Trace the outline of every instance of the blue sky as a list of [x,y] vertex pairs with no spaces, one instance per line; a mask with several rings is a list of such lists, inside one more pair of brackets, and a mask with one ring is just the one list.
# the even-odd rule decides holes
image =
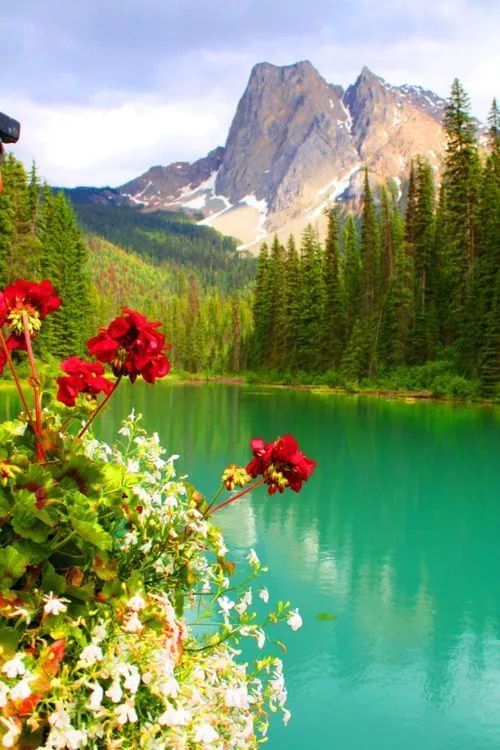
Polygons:
[[27,162],[36,157],[43,175],[54,184],[120,184],[155,164],[198,157],[225,141],[228,127],[253,65],[264,60],[282,65],[309,58],[327,80],[344,85],[354,81],[364,63],[393,84],[418,83],[446,97],[452,79],[458,75],[470,93],[474,114],[484,119],[493,96],[498,96],[498,72],[500,68],[500,1],[491,0],[285,0],[63,0],[5,0],[0,10],[0,110],[22,119],[23,135],[14,153]]

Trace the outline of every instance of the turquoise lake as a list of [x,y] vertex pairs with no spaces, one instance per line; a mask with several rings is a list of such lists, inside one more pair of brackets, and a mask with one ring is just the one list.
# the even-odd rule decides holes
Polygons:
[[[316,473],[301,493],[270,497],[262,488],[217,516],[234,560],[242,560],[252,546],[271,571],[262,579],[274,598],[290,598],[304,618],[303,628],[295,634],[287,628],[285,666],[292,718],[287,728],[275,722],[268,746],[272,750],[418,750],[492,750],[500,745],[500,410],[433,403],[410,403],[365,397],[334,396],[293,390],[219,384],[136,386],[123,388],[100,427],[99,435],[109,440],[133,405],[144,417],[146,428],[158,431],[168,452],[179,454],[178,472],[188,474],[203,494],[210,495],[227,463],[247,463],[250,437],[271,439],[288,431],[296,436],[305,453],[318,461]],[[14,399],[3,394],[3,415],[15,408]],[[335,619],[317,619],[324,613],[335,615]]]

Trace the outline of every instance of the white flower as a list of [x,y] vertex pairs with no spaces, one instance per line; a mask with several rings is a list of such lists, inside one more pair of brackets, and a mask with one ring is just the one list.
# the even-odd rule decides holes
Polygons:
[[164,696],[176,698],[178,695],[179,685],[175,677],[169,677],[162,682],[159,687]]
[[6,706],[7,705],[9,692],[9,688],[4,682],[0,681],[0,708],[2,708]]
[[226,596],[218,598],[218,603],[220,607],[220,611],[225,615],[223,616],[228,616],[229,612],[235,605],[234,601],[233,601]]
[[207,723],[198,726],[195,731],[194,738],[193,737],[195,743],[200,743],[208,745],[219,738],[219,734],[215,731],[211,725]]
[[49,722],[54,728],[58,729],[63,730],[67,729],[71,727],[71,723],[70,718],[67,712],[63,709],[59,709],[52,713],[49,717]]
[[90,696],[89,701],[87,705],[90,710],[94,711],[98,710],[101,706],[102,701],[104,693],[103,689],[99,683],[96,682],[92,684],[92,692]]
[[10,699],[14,701],[20,701],[24,700],[29,697],[32,692],[29,683],[33,679],[34,675],[26,674],[15,686],[11,688],[9,695]]
[[267,604],[269,601],[269,593],[268,589],[265,587],[259,591],[259,597]]
[[260,561],[254,549],[251,549],[249,554],[248,554],[246,558],[250,565],[254,566],[258,566],[260,565]]
[[124,628],[126,632],[136,633],[141,631],[144,627],[138,616],[136,612],[133,612],[128,618]]
[[94,643],[87,646],[81,652],[79,661],[81,665],[86,666],[90,666],[99,661],[102,661],[103,657],[102,649]]
[[18,653],[10,660],[5,663],[2,668],[2,672],[7,675],[8,678],[13,679],[26,673],[26,668],[23,661],[24,657],[24,654],[20,654]]
[[138,540],[137,534],[136,534],[132,532],[128,532],[124,537],[124,542],[125,546],[133,546],[137,544]]
[[296,610],[291,610],[287,619],[287,624],[291,627],[293,631],[297,631],[303,624],[302,619],[297,608]]
[[143,609],[146,603],[144,598],[140,594],[136,594],[131,597],[127,603],[127,607],[132,610],[137,612]]
[[92,632],[92,642],[96,644],[100,643],[107,637],[108,633],[106,626],[102,620],[94,628]]
[[17,742],[17,738],[21,731],[21,724],[12,719],[6,719],[0,716],[0,721],[3,723],[7,730],[4,734],[2,738],[2,743],[3,747],[10,748],[14,747]]
[[243,594],[239,602],[235,607],[235,609],[240,615],[244,613],[248,607],[252,602],[252,592],[250,588],[248,591]]
[[21,607],[17,607],[11,612],[12,616],[14,616],[22,618],[26,620],[26,624],[29,625],[31,621],[31,616],[29,612],[26,608]]
[[52,615],[56,616],[63,613],[67,611],[67,608],[66,604],[71,603],[69,599],[63,597],[59,598],[51,592],[49,594],[44,596],[44,613],[47,615]]
[[134,707],[133,703],[127,702],[116,707],[115,712],[118,722],[123,725],[128,722],[133,723],[137,721],[138,717]]
[[240,709],[249,709],[248,694],[246,687],[242,687],[234,688],[231,687],[226,690],[225,699],[225,703],[226,707],[230,708],[232,707]]
[[129,667],[128,672],[125,676],[125,680],[123,684],[124,690],[130,690],[131,693],[136,693],[141,683],[141,674],[137,668],[138,667]]
[[130,428],[128,426],[124,425],[123,427],[118,430],[118,434],[120,434],[126,437],[129,437],[131,434]]
[[170,706],[158,719],[159,724],[165,726],[186,726],[192,718],[189,710],[181,708],[177,709]]
[[111,699],[113,703],[118,703],[121,701],[123,694],[120,684],[119,680],[114,680],[111,686],[106,691],[105,695]]
[[266,639],[266,635],[264,631],[262,630],[258,630],[257,633],[257,645],[259,649],[263,649]]
[[286,726],[288,724],[289,720],[291,717],[291,712],[287,709],[283,708],[283,722],[285,725]]
[[46,747],[54,748],[54,750],[79,750],[87,745],[87,733],[83,730],[76,729],[70,725],[65,729],[54,729],[50,733]]
[[127,470],[131,473],[138,473],[139,469],[139,462],[136,460],[129,460],[127,463]]

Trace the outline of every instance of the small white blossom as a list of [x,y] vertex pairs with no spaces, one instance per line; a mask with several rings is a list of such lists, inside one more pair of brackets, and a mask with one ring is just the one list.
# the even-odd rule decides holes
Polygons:
[[247,610],[248,606],[250,606],[252,602],[252,592],[250,588],[248,591],[243,594],[238,604],[235,605],[235,610],[241,615]]
[[139,594],[136,594],[130,598],[127,603],[127,607],[132,610],[137,612],[141,610],[145,607],[146,603],[145,599]]
[[17,738],[21,731],[21,725],[13,719],[7,719],[3,717],[0,717],[0,720],[4,725],[7,731],[4,734],[2,738],[2,743],[3,747],[10,748],[14,747],[17,743]]
[[225,615],[223,616],[228,616],[231,609],[235,606],[235,602],[230,599],[226,596],[219,597],[217,601],[220,607],[220,611]]
[[127,470],[131,473],[138,473],[140,468],[139,463],[137,460],[129,460],[127,463]]
[[283,709],[283,722],[285,725],[286,726],[288,724],[289,720],[291,717],[291,713],[288,709],[284,708]]
[[49,594],[44,596],[44,613],[47,615],[52,615],[56,616],[63,613],[67,611],[67,607],[66,604],[71,603],[69,599],[62,597],[60,598],[56,596],[51,592]]
[[24,657],[24,654],[20,654],[18,653],[10,660],[5,663],[2,668],[2,672],[7,675],[8,678],[13,679],[26,673],[26,668],[23,661]]
[[122,700],[123,694],[119,681],[115,680],[110,687],[106,691],[105,695],[111,699],[113,703],[118,703]]
[[267,604],[269,601],[269,593],[268,589],[265,587],[259,591],[259,597]]
[[92,643],[98,644],[104,640],[107,637],[108,633],[106,625],[102,621],[97,624],[94,628],[92,632]]
[[126,437],[129,437],[131,434],[130,428],[127,426],[125,425],[118,430],[118,434],[120,434]]
[[162,693],[166,697],[170,697],[177,698],[179,690],[179,685],[177,681],[174,677],[169,677],[161,683],[159,687]]
[[64,730],[71,727],[71,723],[70,718],[68,714],[64,709],[58,709],[49,716],[49,722],[51,725],[53,727],[60,730]]
[[120,705],[115,708],[115,713],[117,717],[118,722],[123,725],[127,723],[135,723],[138,719],[138,717],[135,709],[133,703],[127,702]]
[[189,710],[181,708],[177,709],[170,706],[158,719],[159,724],[163,726],[186,726],[192,718]]
[[141,631],[144,627],[137,614],[137,612],[133,612],[128,618],[124,628],[126,632],[136,633]]
[[251,565],[256,567],[260,565],[260,561],[254,549],[251,549],[249,553],[246,558],[247,560],[250,564]]
[[234,688],[231,687],[226,690],[225,699],[225,704],[227,708],[249,709],[248,692],[246,687],[242,687]]
[[98,710],[101,706],[103,698],[104,693],[103,689],[99,683],[96,682],[92,684],[92,692],[90,696],[88,704],[88,708],[92,711]]
[[262,630],[258,630],[257,633],[257,645],[259,649],[263,649],[266,639],[266,635],[264,631]]
[[208,745],[220,738],[219,735],[213,728],[209,723],[205,723],[196,727],[195,733],[193,738],[195,743],[200,743]]
[[96,644],[94,643],[84,647],[80,655],[80,663],[84,666],[91,666],[97,662],[102,661],[103,657],[102,649]]
[[298,608],[290,611],[289,617],[287,619],[287,623],[293,631],[297,631],[303,624],[302,619],[299,613]]
[[20,701],[24,700],[29,697],[32,691],[29,683],[33,679],[34,675],[26,674],[15,686],[11,688],[9,695],[10,699],[14,701]]
[[124,544],[126,547],[130,546],[134,546],[137,544],[138,540],[137,534],[133,532],[127,532],[124,537]]

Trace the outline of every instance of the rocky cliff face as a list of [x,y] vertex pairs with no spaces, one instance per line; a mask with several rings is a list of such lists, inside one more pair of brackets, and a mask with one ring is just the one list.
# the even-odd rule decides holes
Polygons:
[[309,61],[281,67],[262,62],[254,67],[230,128],[225,148],[220,147],[192,164],[181,162],[154,168],[118,189],[129,200],[152,209],[178,209],[203,215],[202,221],[239,238],[243,245],[251,245],[276,230],[281,235],[300,230],[308,222],[321,221],[323,209],[334,201],[346,201],[355,208],[361,196],[363,168],[368,167],[374,184],[392,178],[400,187],[407,177],[410,159],[420,154],[432,163],[438,174],[444,147],[442,124],[444,101],[431,92],[416,86],[393,87],[365,67],[353,85],[346,90],[325,81]]

